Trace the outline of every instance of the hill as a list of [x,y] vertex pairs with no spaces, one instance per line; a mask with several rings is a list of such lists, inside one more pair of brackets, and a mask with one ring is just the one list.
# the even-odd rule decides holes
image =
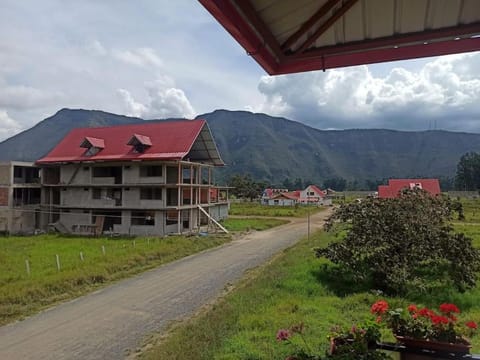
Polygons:
[[[286,178],[300,178],[320,184],[327,178],[340,177],[350,180],[379,179],[393,177],[453,176],[460,156],[469,151],[480,151],[480,134],[475,134],[438,131],[409,132],[386,130],[355,130],[323,131],[283,118],[241,111],[217,110],[213,112],[197,116],[207,120],[218,145],[221,154],[227,166],[218,172],[218,179],[222,180],[235,173],[249,173],[256,179],[279,184]],[[118,125],[145,121],[141,119],[113,114],[94,110],[77,110],[63,109],[29,129],[0,143],[0,160],[14,160],[33,161],[44,155],[72,128]]]

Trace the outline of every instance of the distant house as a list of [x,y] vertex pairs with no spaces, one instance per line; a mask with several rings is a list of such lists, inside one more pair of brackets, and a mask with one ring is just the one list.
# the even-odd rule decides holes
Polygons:
[[402,189],[413,189],[417,188],[422,189],[435,196],[441,193],[439,181],[438,179],[390,179],[388,185],[380,185],[378,188],[378,198],[397,198]]
[[299,202],[303,204],[309,204],[314,203],[319,204],[317,203],[322,203],[326,196],[326,192],[321,190],[321,189],[314,185],[309,185],[309,186],[300,192]]
[[298,203],[299,195],[300,197],[300,192],[298,191],[295,191],[291,192],[283,192],[275,194],[267,201],[267,205],[286,206],[292,206]]
[[262,204],[268,205],[285,206],[289,206],[299,204],[331,205],[331,199],[326,199],[326,191],[323,191],[315,185],[310,185],[303,190],[298,190],[290,192],[283,189],[266,189],[262,197]]
[[261,199],[261,203],[264,205],[269,205],[269,200],[271,199],[278,194],[288,192],[288,189],[274,188],[268,188],[263,191]]

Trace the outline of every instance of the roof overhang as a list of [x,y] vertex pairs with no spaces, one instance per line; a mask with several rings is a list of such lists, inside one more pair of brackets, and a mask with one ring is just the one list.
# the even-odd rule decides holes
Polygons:
[[476,0],[316,0],[198,0],[260,65],[271,75],[283,74],[358,65],[477,51],[480,51],[480,3]]

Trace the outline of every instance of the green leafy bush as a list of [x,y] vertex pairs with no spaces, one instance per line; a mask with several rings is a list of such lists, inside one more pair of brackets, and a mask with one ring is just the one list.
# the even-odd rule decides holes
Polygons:
[[480,252],[472,246],[472,240],[460,233],[454,233],[448,221],[452,216],[452,210],[459,207],[449,199],[441,196],[435,197],[420,189],[403,190],[399,198],[391,199],[368,198],[362,201],[342,205],[326,220],[325,229],[345,235],[339,240],[322,249],[316,249],[317,256],[324,256],[359,280],[371,282],[371,286],[391,294],[405,294],[409,288],[426,291],[447,286],[451,286],[461,291],[473,287],[477,279],[477,273],[480,268]]

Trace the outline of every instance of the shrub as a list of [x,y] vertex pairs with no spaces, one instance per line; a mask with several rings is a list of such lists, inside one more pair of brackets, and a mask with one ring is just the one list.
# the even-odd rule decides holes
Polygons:
[[478,250],[473,247],[471,240],[460,233],[454,233],[449,223],[455,203],[444,197],[433,197],[421,189],[403,190],[399,198],[391,199],[368,198],[360,202],[345,204],[335,210],[325,224],[325,230],[346,234],[342,239],[316,251],[317,256],[324,256],[350,273],[358,280],[371,281],[371,286],[391,294],[405,294],[408,288],[413,286],[418,290],[425,290],[446,286],[452,286],[461,291],[474,286],[476,282],[477,272],[480,268],[480,255]]

